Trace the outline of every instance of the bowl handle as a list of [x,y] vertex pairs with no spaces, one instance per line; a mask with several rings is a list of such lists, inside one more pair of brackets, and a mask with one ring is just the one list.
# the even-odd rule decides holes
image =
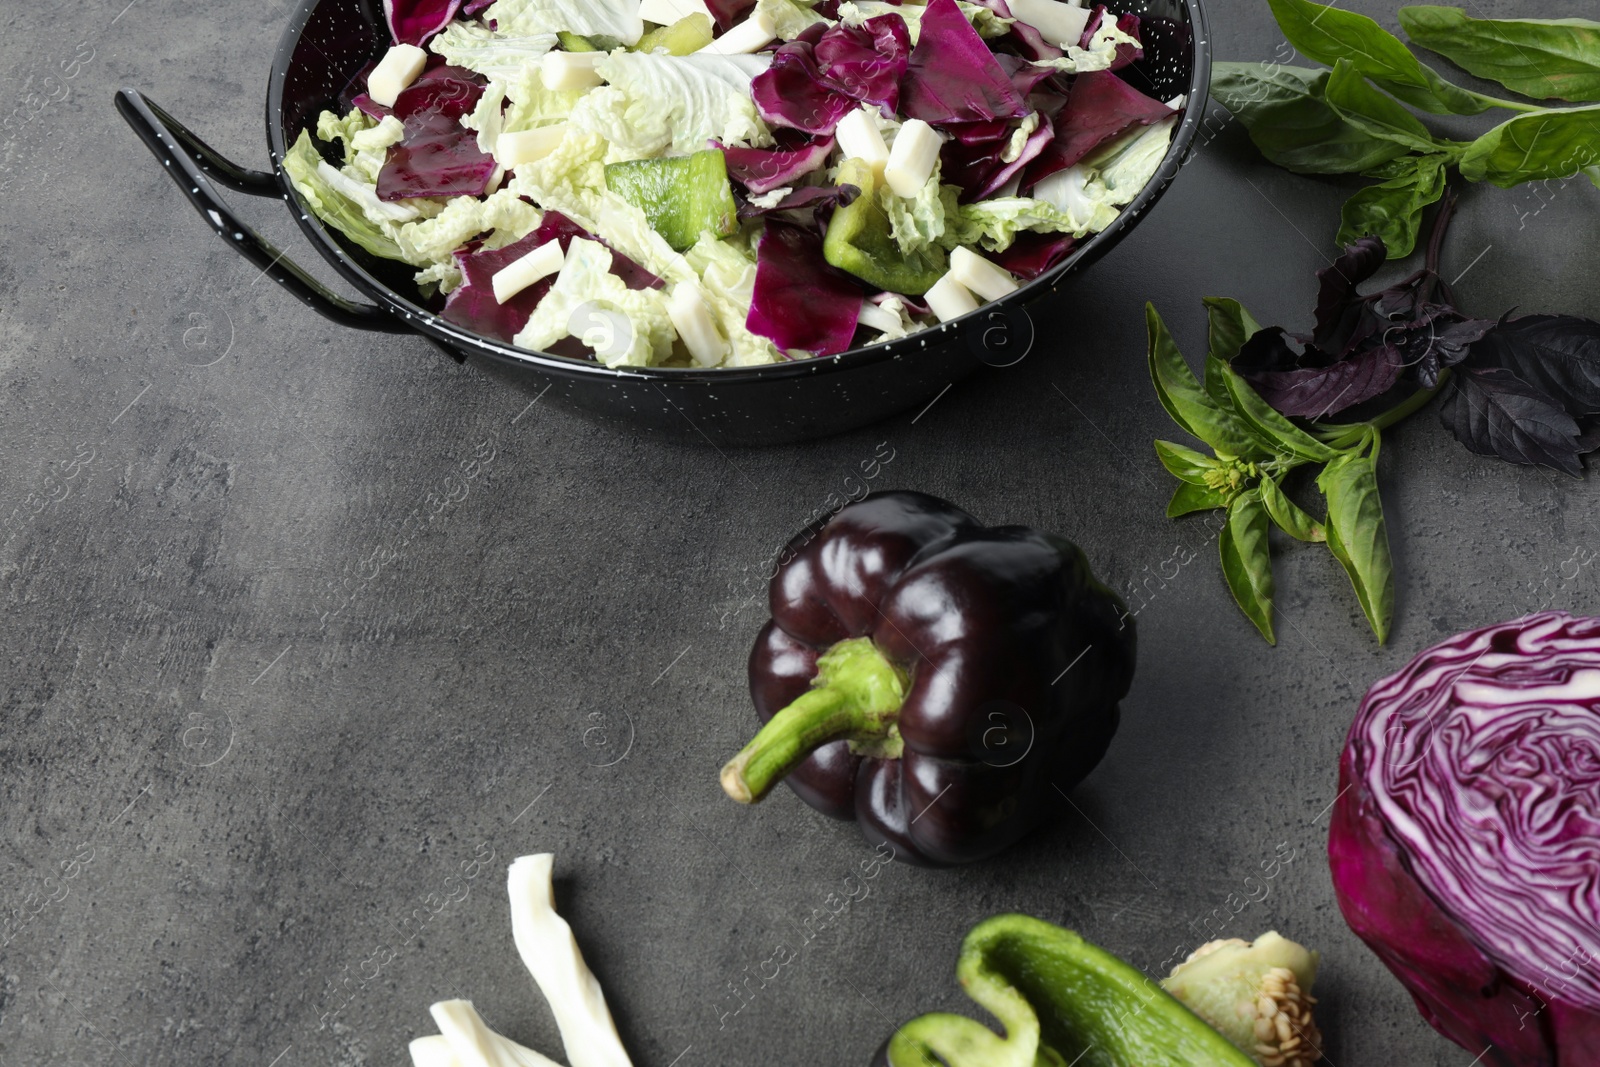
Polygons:
[[353,302],[333,292],[293,262],[246,224],[216,195],[213,180],[235,191],[256,196],[278,196],[282,194],[273,174],[241,168],[216,152],[159,106],[145,99],[138,91],[125,87],[114,96],[117,110],[166,169],[195,208],[224,240],[285,288],[328,319],[347,326],[390,333],[410,333],[410,328],[380,306]]

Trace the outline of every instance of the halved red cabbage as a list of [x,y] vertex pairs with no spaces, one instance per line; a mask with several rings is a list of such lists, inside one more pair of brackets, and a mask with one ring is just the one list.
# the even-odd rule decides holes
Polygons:
[[814,25],[777,49],[768,69],[752,79],[752,95],[761,116],[767,123],[820,135],[831,134],[839,121],[860,103],[871,103],[892,114],[896,109],[910,54],[909,32],[902,17],[893,13],[868,19],[861,27]]
[[[455,253],[456,259],[462,270],[464,283],[448,295],[442,317],[471,331],[508,343],[524,328],[539,302],[555,282],[554,274],[542,279],[501,304],[495,298],[492,282],[494,274],[529,252],[551,240],[558,240],[564,253],[573,237],[599,239],[565,215],[555,211],[546,211],[539,227],[518,241],[499,249]],[[621,278],[630,289],[661,288],[664,281],[613,248],[611,272]]]
[[1065,105],[1054,120],[1054,138],[1026,173],[1023,185],[1025,190],[1049,175],[1074,165],[1102,145],[1124,134],[1137,125],[1148,125],[1172,115],[1173,111],[1163,103],[1146,96],[1118,76],[1107,71],[1095,71],[1076,75]]
[[420,46],[446,26],[455,17],[462,0],[384,0],[384,12],[394,42]]
[[1075,245],[1076,239],[1071,233],[1051,233],[1021,232],[1005,251],[987,254],[993,261],[1020,279],[1029,280],[1037,277],[1063,260]]
[[1492,1067],[1596,1067],[1600,1060],[1600,809],[1600,620],[1547,611],[1456,636],[1423,652],[1399,673],[1380,681],[1366,694],[1347,738],[1329,841],[1329,855],[1337,901],[1348,923],[1409,990],[1432,1027]]
[[[1081,48],[1088,48],[1094,35],[1100,28],[1103,22],[1110,14],[1105,5],[1096,5],[1092,10],[1079,44]],[[1116,49],[1116,57],[1109,69],[1114,71],[1124,68],[1144,56],[1142,47],[1126,44],[1119,44]],[[1140,18],[1130,13],[1115,17],[1115,26],[1136,39],[1140,39]]]
[[1029,108],[992,52],[953,0],[931,0],[922,15],[918,42],[910,56],[907,70],[901,84],[901,111],[906,118],[916,118],[935,125],[1023,117]]
[[486,83],[479,74],[449,65],[432,68],[399,94],[392,110],[404,125],[404,139],[390,148],[377,180],[377,194],[381,200],[391,201],[414,197],[483,195],[496,167],[495,159],[478,148],[476,132],[461,125],[460,118],[474,109]]
[[757,267],[752,304],[745,324],[753,333],[768,338],[782,350],[801,350],[820,355],[835,354],[851,347],[864,290],[847,275],[832,268],[824,260],[821,236],[811,230],[769,220],[757,246]]
[[713,141],[712,146],[722,150],[729,177],[745,186],[751,193],[760,194],[785,185],[790,185],[797,179],[822,167],[835,144],[832,136],[803,141],[792,147],[782,147],[784,138],[779,134],[780,147],[773,149],[727,147]]

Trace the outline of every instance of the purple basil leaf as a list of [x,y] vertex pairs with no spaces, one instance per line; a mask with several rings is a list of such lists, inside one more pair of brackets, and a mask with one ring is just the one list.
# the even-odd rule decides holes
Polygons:
[[816,43],[814,53],[819,69],[829,86],[856,101],[879,106],[886,115],[899,110],[900,83],[907,70],[911,49],[909,31],[903,17],[892,13],[870,18],[859,27],[840,25],[829,28]]
[[1327,366],[1251,372],[1242,374],[1267,403],[1284,415],[1314,419],[1323,418],[1385,393],[1395,385],[1404,366],[1402,357],[1392,347],[1376,345],[1361,350],[1348,359]]
[[1470,368],[1453,378],[1453,387],[1441,408],[1441,421],[1468,450],[1481,455],[1495,456],[1513,463],[1548,466],[1578,477],[1583,471],[1578,459],[1580,427],[1549,395],[1525,382],[1504,367]]
[[861,288],[846,275],[828,266],[824,259],[821,236],[809,230],[774,221],[768,222],[757,247],[758,262],[751,308],[745,324],[753,333],[769,338],[782,350],[801,350],[824,356],[844,351],[851,346],[863,295]]
[[841,207],[853,202],[860,193],[859,187],[847,184],[835,186],[806,186],[796,189],[785,196],[774,206],[765,208],[756,206],[746,201],[741,203],[738,208],[739,219],[753,218],[781,212],[810,208],[814,209]]
[[[1103,5],[1096,5],[1091,13],[1079,42],[1081,48],[1088,48],[1095,34],[1109,15],[1107,8]],[[1116,56],[1109,70],[1113,71],[1122,69],[1144,56],[1143,47],[1119,43],[1116,52]],[[1116,27],[1136,39],[1140,38],[1140,21],[1137,15],[1126,14],[1116,17]]]
[[1424,327],[1409,331],[1399,348],[1408,363],[1414,364],[1414,373],[1419,383],[1425,388],[1431,389],[1437,387],[1439,371],[1462,363],[1468,356],[1473,345],[1497,325],[1494,320],[1466,319],[1452,312],[1430,318]]
[[901,111],[905,117],[919,119],[936,125],[1023,117],[1029,108],[991,51],[964,16],[954,0],[930,0],[921,19],[919,40],[912,52],[901,88]]
[[1550,395],[1574,416],[1600,414],[1600,323],[1577,316],[1534,315],[1504,321],[1471,349],[1473,364],[1505,367],[1517,377]]
[[1253,374],[1294,370],[1302,366],[1302,356],[1289,345],[1283,327],[1272,326],[1262,328],[1243,341],[1238,353],[1231,362],[1231,366],[1242,375],[1248,378]]
[[821,30],[820,24],[810,28],[800,37],[777,48],[769,67],[752,80],[752,95],[760,116],[772,126],[792,128],[819,135],[831,135],[838,122],[858,105],[851,97],[831,87],[824,78],[815,55],[814,40],[821,35],[812,31]]
[[1336,356],[1343,355],[1358,333],[1370,334],[1371,328],[1364,326],[1364,301],[1357,291],[1358,285],[1374,274],[1386,260],[1387,250],[1382,240],[1374,236],[1365,236],[1352,243],[1331,266],[1318,270],[1319,292],[1315,316],[1314,342],[1319,348]]
[[[500,249],[455,253],[465,281],[449,295],[442,313],[444,318],[465,328],[509,344],[526,325],[536,306],[554,283],[555,274],[540,280],[501,304],[495,298],[492,283],[493,274],[550,240],[558,240],[564,253],[575,236],[597,241],[595,236],[560,212],[547,211],[536,229],[516,242]],[[630,289],[662,288],[664,281],[614,249],[611,272],[621,278]]]
[[822,167],[835,144],[833,137],[823,137],[792,148],[765,149],[728,147],[712,142],[723,151],[729,178],[743,184],[750,193],[760,194],[785,185],[792,185],[797,179]]
[[471,112],[482,93],[484,82],[480,76],[457,67],[443,66],[430,70],[397,97],[393,110],[404,126],[403,141],[391,147],[377,180],[377,195],[386,202],[412,197],[483,195],[496,167],[493,157],[479,150],[476,132],[460,125],[460,117]]
[[[1010,26],[1010,35],[1016,42],[1028,59],[1040,60],[1057,58],[1063,55],[1062,49],[1048,42],[1037,28],[1025,22],[1017,21]],[[990,9],[1003,18],[1010,19],[1014,17],[1011,12],[1006,0],[974,0],[979,4]]]
[[1063,260],[1075,245],[1075,238],[1070,234],[1021,232],[1005,251],[991,254],[990,258],[1001,267],[1023,280],[1030,280],[1039,276]]
[[1149,125],[1174,113],[1165,104],[1146,96],[1114,74],[1104,70],[1079,74],[1075,79],[1065,105],[1054,121],[1055,138],[1026,173],[1023,188],[1028,188],[1045,177],[1076,164],[1102,145],[1137,126]]
[[462,0],[385,0],[383,5],[387,22],[395,42],[420,46],[446,26],[455,16]]

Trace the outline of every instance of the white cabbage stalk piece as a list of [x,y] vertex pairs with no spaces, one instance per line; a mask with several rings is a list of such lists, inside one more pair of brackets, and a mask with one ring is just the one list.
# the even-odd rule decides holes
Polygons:
[[[552,883],[553,854],[541,854],[517,858],[509,868],[508,879],[513,935],[517,950],[550,1006],[560,1032],[570,1067],[631,1067],[598,982],[585,963],[570,926],[555,912]],[[491,1030],[468,1000],[449,1000],[434,1004],[430,1010],[441,1033],[411,1041],[410,1051],[414,1067],[561,1067],[554,1061]]]

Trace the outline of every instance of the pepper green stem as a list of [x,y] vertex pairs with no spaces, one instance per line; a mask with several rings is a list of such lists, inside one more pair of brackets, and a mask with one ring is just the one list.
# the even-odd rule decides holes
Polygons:
[[811,690],[777,713],[721,771],[720,781],[729,796],[742,803],[751,804],[765,797],[777,783],[818,748],[833,741],[847,740],[876,756],[899,756],[901,747],[896,721],[906,692],[906,676],[885,658],[869,638],[852,638],[837,643],[819,658]]

